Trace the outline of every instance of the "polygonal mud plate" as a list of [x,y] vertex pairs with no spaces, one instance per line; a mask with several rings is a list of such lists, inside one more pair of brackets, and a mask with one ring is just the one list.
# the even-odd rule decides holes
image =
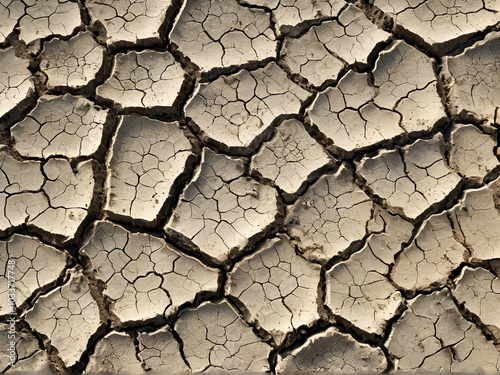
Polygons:
[[338,149],[349,152],[364,148],[405,133],[426,132],[432,129],[447,116],[437,91],[437,82],[434,73],[432,60],[423,53],[401,41],[396,41],[382,51],[377,59],[373,73],[357,73],[351,70],[342,78],[335,87],[329,87],[318,95],[307,110],[307,117],[333,144]]
[[408,310],[404,312],[401,318],[393,325],[391,333],[386,343],[390,355],[395,359],[396,369],[400,371],[413,371],[417,370],[435,372],[442,371],[452,373],[497,373],[500,369],[500,355],[492,342],[487,340],[476,326],[463,318],[446,288],[428,295],[420,295],[410,302]]
[[276,63],[272,62],[263,68],[251,71],[243,70],[233,75],[228,76],[224,75],[212,82],[200,85],[185,109],[186,116],[193,120],[195,128],[201,131],[202,138],[215,144],[225,151],[247,155],[252,152],[269,132],[270,125],[277,117],[288,114],[298,113],[304,100],[308,97],[309,93],[288,79],[286,74]]
[[125,53],[118,53],[115,57],[112,76],[96,89],[96,97],[116,103],[122,109],[138,109],[161,110],[171,108],[174,104],[180,92],[184,79],[184,71],[181,66],[168,51],[160,52],[153,50],[145,50],[140,52],[132,51]]
[[17,105],[25,103],[30,96],[34,93],[34,84],[29,69],[28,71],[29,62],[28,60],[17,57],[14,47],[11,47],[5,50],[0,50],[0,117],[2,117],[17,106]]
[[375,0],[374,5],[395,18],[395,22],[411,33],[412,37],[424,41],[433,47],[435,51],[442,52],[456,45],[457,40],[475,33],[499,22],[500,3],[494,0],[478,1],[459,0],[455,1],[424,1],[416,2],[409,0]]
[[233,258],[247,250],[255,241],[264,236],[265,232],[275,221],[279,213],[277,205],[277,192],[274,188],[264,185],[244,176],[244,167],[241,159],[231,158],[214,153],[208,149],[204,149],[202,156],[201,164],[192,181],[182,194],[179,204],[175,209],[172,216],[164,228],[168,235],[185,247],[209,257],[211,261],[219,264]]
[[344,374],[361,373],[371,373],[384,372],[387,368],[387,361],[382,350],[379,348],[359,343],[349,335],[338,332],[335,328],[331,327],[324,332],[316,334],[307,339],[304,344],[293,350],[279,355],[276,369],[278,374],[289,374],[334,373]]
[[459,184],[461,180],[460,176],[448,168],[445,162],[442,148],[443,136],[439,134],[428,140],[419,140],[414,143],[403,148],[388,151],[382,150],[376,157],[365,157],[358,164],[358,170],[360,174],[366,181],[368,186],[377,195],[386,201],[388,205],[400,210],[406,217],[414,219],[423,213],[431,206],[436,205],[448,196]]
[[183,54],[205,71],[218,67],[228,67],[232,65],[239,65],[256,60],[262,60],[276,55],[276,38],[271,25],[270,15],[261,9],[254,9],[242,6],[235,0],[191,0],[184,3],[169,38]]
[[145,117],[129,116],[123,116],[120,120],[117,132],[113,140],[112,149],[109,155],[109,172],[107,178],[106,185],[108,196],[104,210],[111,216],[128,221],[150,225],[155,225],[162,208],[171,197],[179,178],[194,159],[190,143],[181,130],[178,122],[162,122]]
[[96,152],[101,143],[104,128],[109,110],[95,105],[90,101],[82,97],[66,94],[62,96],[44,96],[40,98],[38,103],[34,110],[30,112],[26,118],[11,128],[11,134],[15,142],[15,148],[22,156],[29,157],[45,158],[55,155],[71,158],[82,156],[88,156]]
[[85,86],[94,79],[102,67],[105,49],[95,40],[90,32],[81,32],[72,38],[66,41],[55,39],[45,43],[42,51],[40,55],[40,68],[48,77],[48,85],[52,87],[74,87]]
[[8,232],[18,227],[25,225],[36,231],[41,231],[51,242],[67,242],[78,236],[87,217],[89,209],[91,209],[95,182],[93,170],[93,161],[89,160],[79,163],[73,168],[67,159],[57,158],[52,158],[44,162],[30,160],[26,161],[20,161],[9,155],[8,150],[5,146],[0,146],[0,201],[4,208],[0,218],[0,232]]
[[344,163],[336,173],[323,176],[314,184],[287,210],[287,216],[285,220],[286,228],[290,236],[297,240],[297,245],[307,259],[323,263],[347,249],[353,242],[361,240],[365,236],[367,223],[372,217],[373,202],[355,183],[350,168]]
[[251,170],[271,181],[283,190],[285,194],[292,195],[296,193],[304,187],[306,182],[314,172],[330,163],[330,159],[327,154],[317,142],[317,141],[308,134],[301,122],[295,119],[284,120],[276,130],[276,133],[270,141],[264,143],[258,153],[253,156],[250,165]]
[[313,85],[320,86],[327,80],[336,79],[339,72],[347,66],[357,63],[363,66],[367,65],[369,56],[376,46],[389,38],[389,34],[379,29],[367,19],[363,12],[354,6],[350,5],[342,11],[338,19],[333,21],[324,21],[321,25],[311,27],[305,34],[298,38],[286,38],[281,51],[284,63],[289,66],[292,72],[300,74]]
[[184,356],[192,371],[196,373],[205,370],[251,372],[264,372],[269,370],[269,364],[267,360],[271,347],[255,335],[251,327],[245,324],[235,311],[225,300],[219,303],[206,302],[195,308],[184,310],[176,322],[174,328],[184,344],[183,348]]
[[161,321],[164,315],[168,317],[174,314],[181,305],[193,301],[199,292],[213,292],[217,290],[220,271],[207,267],[197,260],[177,252],[165,243],[163,239],[140,233],[132,233],[119,226],[106,222],[101,221],[96,224],[86,242],[80,251],[90,258],[90,266],[93,270],[95,277],[105,283],[103,294],[112,302],[110,310],[124,324],[132,322],[142,322],[150,320]]
[[248,320],[257,321],[259,325],[270,333],[278,345],[282,343],[288,333],[295,332],[302,326],[310,326],[319,318],[317,301],[320,272],[320,267],[307,261],[296,254],[287,237],[283,236],[267,241],[259,251],[236,264],[229,275],[226,287],[226,293],[239,301],[249,313]]
[[32,309],[27,313],[25,319],[32,329],[46,336],[50,342],[58,351],[58,355],[69,368],[79,361],[81,356],[86,349],[89,339],[101,325],[98,305],[89,292],[88,282],[81,269],[74,269],[70,272],[70,278],[64,285],[39,298]]
[[66,36],[71,35],[74,29],[81,25],[80,10],[77,2],[66,0],[27,0],[26,3],[25,13],[19,22],[19,26],[20,30],[19,39],[28,44],[32,43],[33,51],[37,52],[40,46],[31,42],[53,35],[57,35]]
[[446,58],[445,63],[453,79],[450,94],[454,111],[465,119],[474,119],[480,121],[486,120],[490,121],[494,119],[496,112],[500,106],[500,96],[497,94],[500,89],[500,33],[496,32],[492,32],[486,36],[484,40],[479,41],[458,55]]
[[164,21],[166,11],[171,4],[171,0],[150,0],[146,1],[128,0],[113,0],[109,1],[89,0],[84,2],[93,23],[99,22],[103,25],[106,32],[106,42],[108,46],[119,47],[125,45],[148,45],[160,42],[160,35],[159,30]]
[[[0,241],[0,269],[5,270],[10,270],[11,273],[6,272],[0,276],[0,301],[8,301],[9,289],[15,288],[15,303],[17,307],[21,307],[25,302],[37,292],[45,290],[52,285],[60,277],[62,272],[66,268],[67,259],[69,255],[65,252],[44,244],[36,238],[18,234],[14,234],[8,241]],[[0,315],[16,312],[11,310],[11,305],[5,302],[0,305]]]

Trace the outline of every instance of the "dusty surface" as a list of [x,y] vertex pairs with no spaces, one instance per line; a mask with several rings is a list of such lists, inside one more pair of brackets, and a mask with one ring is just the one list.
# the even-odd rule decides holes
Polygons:
[[90,155],[96,152],[101,143],[108,110],[97,106],[87,99],[68,94],[61,96],[45,96],[40,98],[36,107],[26,118],[12,127],[10,132],[15,143],[15,149],[23,156],[27,157],[46,158],[50,156],[63,156],[71,158]]
[[0,323],[0,372],[12,373],[227,374],[397,373],[402,372],[500,373],[500,189],[499,129],[500,85],[500,6],[498,1],[322,0],[0,0]]

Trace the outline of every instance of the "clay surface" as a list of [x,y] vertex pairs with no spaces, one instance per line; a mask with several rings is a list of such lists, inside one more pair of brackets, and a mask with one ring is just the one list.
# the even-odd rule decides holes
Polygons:
[[489,0],[0,0],[0,372],[8,374],[158,374],[179,375],[411,373],[500,374],[500,1]]

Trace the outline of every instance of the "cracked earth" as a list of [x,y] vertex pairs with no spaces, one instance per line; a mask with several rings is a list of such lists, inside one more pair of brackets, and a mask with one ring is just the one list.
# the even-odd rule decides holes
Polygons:
[[109,0],[0,0],[0,270],[0,372],[24,374],[158,373],[163,374],[234,373],[271,374],[437,372],[500,373],[500,2],[496,0]]

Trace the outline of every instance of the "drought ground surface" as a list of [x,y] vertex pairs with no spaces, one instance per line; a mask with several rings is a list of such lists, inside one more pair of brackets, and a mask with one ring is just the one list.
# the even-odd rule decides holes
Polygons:
[[0,335],[1,349],[0,370],[8,373],[145,373],[176,374],[238,372],[260,374],[433,372],[500,373],[500,170],[498,157],[500,90],[500,1],[474,0],[213,0],[0,0]]

